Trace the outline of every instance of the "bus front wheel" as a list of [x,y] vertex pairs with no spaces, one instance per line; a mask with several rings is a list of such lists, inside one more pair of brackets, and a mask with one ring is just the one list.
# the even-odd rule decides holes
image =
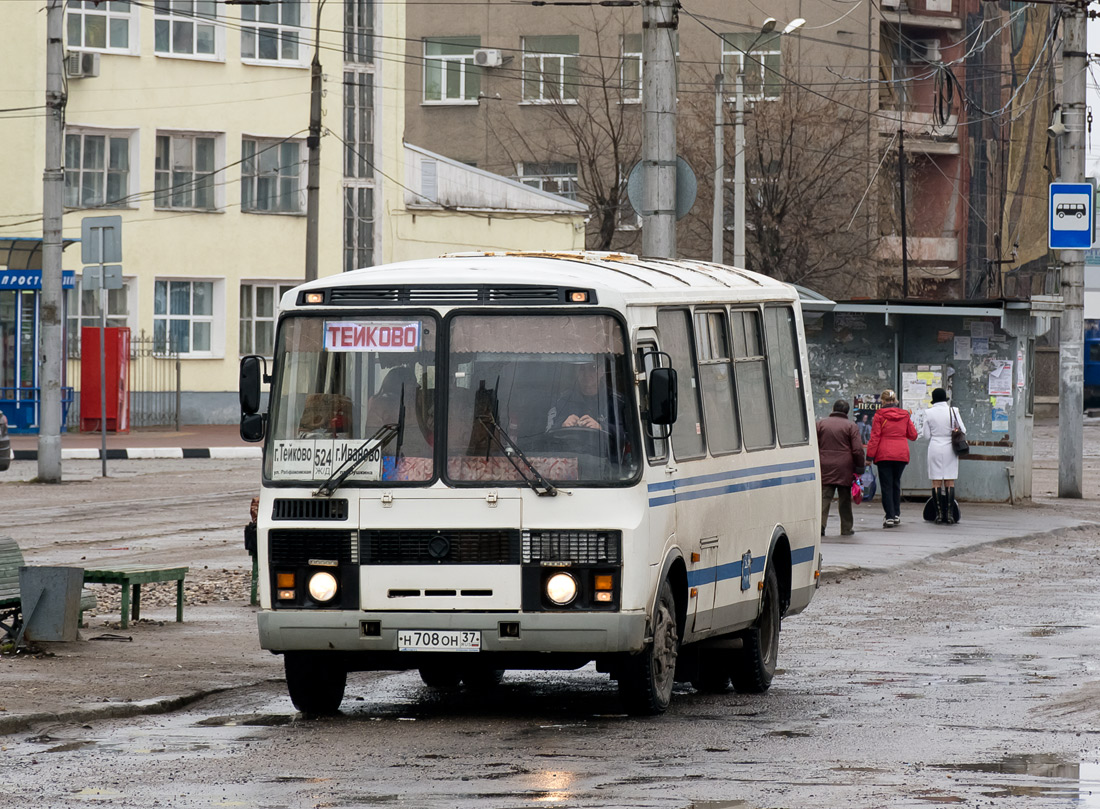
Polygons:
[[284,652],[284,666],[288,691],[294,706],[304,714],[319,715],[332,715],[338,713],[346,685],[347,670],[339,661],[330,659],[320,653],[300,652]]
[[755,624],[739,634],[743,641],[743,647],[735,651],[730,675],[735,690],[740,693],[765,693],[768,689],[775,674],[781,623],[777,577],[773,567],[769,565],[765,574],[761,612]]
[[619,673],[619,691],[627,710],[634,715],[653,715],[663,713],[670,703],[674,684],[674,678],[679,647],[679,633],[676,620],[676,603],[670,583],[666,580],[662,583],[653,618],[653,640],[644,651],[627,659]]

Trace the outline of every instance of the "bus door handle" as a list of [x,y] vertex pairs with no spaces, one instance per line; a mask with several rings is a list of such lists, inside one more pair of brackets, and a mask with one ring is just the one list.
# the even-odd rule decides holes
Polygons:
[[666,474],[674,474],[678,472],[678,467],[672,464],[666,464],[665,470]]

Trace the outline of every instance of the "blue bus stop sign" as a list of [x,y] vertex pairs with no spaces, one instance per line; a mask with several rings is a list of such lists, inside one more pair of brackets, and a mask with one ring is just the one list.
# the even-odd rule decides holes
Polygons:
[[1086,250],[1091,248],[1094,240],[1095,229],[1094,186],[1090,183],[1052,183],[1050,187],[1049,206],[1049,248],[1054,249],[1075,249]]

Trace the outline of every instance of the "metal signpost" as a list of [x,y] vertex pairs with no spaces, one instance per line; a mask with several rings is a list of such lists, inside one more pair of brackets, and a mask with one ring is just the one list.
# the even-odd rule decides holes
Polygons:
[[105,332],[108,303],[107,294],[108,289],[118,289],[122,287],[122,272],[121,261],[121,215],[98,217],[83,217],[82,222],[82,262],[84,269],[82,280],[82,290],[100,290],[99,370],[100,378],[100,394],[101,468],[102,476],[106,478],[106,422],[107,418],[106,397],[105,348],[106,336]]

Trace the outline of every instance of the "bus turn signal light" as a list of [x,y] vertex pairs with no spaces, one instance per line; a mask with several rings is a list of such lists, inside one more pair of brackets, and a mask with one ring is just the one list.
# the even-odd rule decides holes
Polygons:
[[291,588],[295,587],[295,573],[278,573],[276,577],[276,585],[278,589]]
[[600,591],[610,591],[613,587],[611,575],[596,575],[594,583],[595,590]]

